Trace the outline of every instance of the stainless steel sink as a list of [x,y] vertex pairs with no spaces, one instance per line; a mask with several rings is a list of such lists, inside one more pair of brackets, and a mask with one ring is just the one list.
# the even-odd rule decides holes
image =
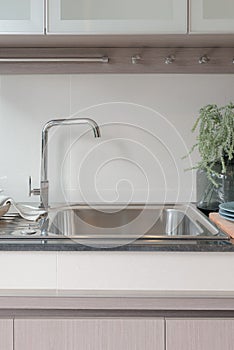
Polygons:
[[31,240],[54,239],[59,239],[69,238],[78,243],[93,247],[114,247],[128,244],[141,245],[163,244],[168,242],[193,243],[203,240],[229,240],[228,236],[219,231],[194,205],[183,204],[149,205],[145,206],[140,204],[138,205],[129,205],[126,207],[120,205],[110,206],[96,205],[92,207],[80,205],[65,206],[49,209],[46,225],[48,228],[46,236],[41,235],[40,223],[34,223],[21,219],[16,214],[8,214],[0,219],[0,239],[19,239],[19,238]]
[[151,242],[155,240],[170,239],[176,240],[213,239],[219,240],[228,239],[228,237],[220,232],[204,215],[197,210],[195,206],[183,204],[171,205],[168,204],[163,206],[161,205],[130,205],[126,207],[116,206],[97,206],[93,207],[81,206],[72,206],[68,208],[61,208],[55,211],[51,210],[49,214],[50,221],[48,230],[51,234],[66,236],[76,240],[81,243],[89,245],[106,244],[123,244],[137,242]]

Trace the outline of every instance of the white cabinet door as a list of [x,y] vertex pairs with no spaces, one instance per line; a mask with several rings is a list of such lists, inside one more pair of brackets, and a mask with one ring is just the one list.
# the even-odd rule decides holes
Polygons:
[[164,350],[164,319],[117,319],[111,318],[103,319],[85,318],[83,319],[16,319],[14,325],[14,350]]
[[39,34],[44,32],[44,0],[0,0],[0,34]]
[[169,350],[234,350],[234,319],[172,319],[166,321],[166,333],[167,337],[166,342],[166,349]]
[[190,0],[190,33],[234,33],[234,0]]
[[170,33],[187,33],[187,0],[146,0],[142,1],[130,0],[48,0],[48,5],[47,32],[53,34],[53,33],[90,34],[137,34]]

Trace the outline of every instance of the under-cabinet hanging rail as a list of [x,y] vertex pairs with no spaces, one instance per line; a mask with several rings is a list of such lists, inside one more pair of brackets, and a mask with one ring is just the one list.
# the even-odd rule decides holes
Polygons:
[[0,58],[0,63],[43,63],[43,62],[47,63],[51,62],[52,63],[70,63],[74,62],[81,63],[108,63],[109,61],[109,57],[107,56],[103,56],[101,57],[86,57],[66,58]]
[[109,47],[83,48],[0,48],[0,74],[93,74],[97,73],[104,74],[153,74],[151,73],[161,74],[234,74],[234,44],[233,47],[161,47],[130,47],[132,48],[125,47],[113,48]]

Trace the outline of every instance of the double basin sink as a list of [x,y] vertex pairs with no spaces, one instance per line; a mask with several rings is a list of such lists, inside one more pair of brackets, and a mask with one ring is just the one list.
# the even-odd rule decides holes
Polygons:
[[217,229],[193,204],[183,204],[149,205],[135,204],[126,206],[116,205],[112,206],[108,205],[99,205],[91,206],[75,205],[53,208],[49,210],[47,219],[43,223],[30,224],[18,218],[11,219],[7,217],[0,219],[0,229],[2,238],[10,238],[14,237],[29,238],[41,238],[42,234],[40,229],[43,225],[43,237],[50,239],[69,238],[78,243],[94,247],[95,246],[105,247],[114,246],[118,246],[126,244],[155,244],[156,242],[168,240],[173,241],[184,240],[188,241],[197,240],[228,240],[228,237]]

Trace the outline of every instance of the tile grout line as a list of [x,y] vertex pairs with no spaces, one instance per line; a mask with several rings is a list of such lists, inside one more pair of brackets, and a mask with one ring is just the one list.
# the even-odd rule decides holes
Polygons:
[[72,107],[71,109],[72,103],[72,96],[71,92],[72,88],[72,77],[73,76],[69,75],[69,115],[71,115],[71,113]]
[[12,343],[13,347],[13,350],[15,350],[15,316],[13,319],[13,327],[12,331],[13,341],[13,345]]
[[[72,88],[72,77],[73,76],[69,75],[69,118],[71,115],[72,107],[72,92],[71,94]],[[69,189],[70,189],[72,184],[71,181],[72,166],[71,163],[72,159],[71,158],[71,152],[69,152]],[[71,146],[71,130],[72,126],[70,126],[69,129],[69,150]],[[69,202],[70,200],[70,194],[69,195]],[[70,193],[70,191],[68,192]]]
[[56,255],[56,295],[58,295],[58,256],[59,252],[57,250]]

